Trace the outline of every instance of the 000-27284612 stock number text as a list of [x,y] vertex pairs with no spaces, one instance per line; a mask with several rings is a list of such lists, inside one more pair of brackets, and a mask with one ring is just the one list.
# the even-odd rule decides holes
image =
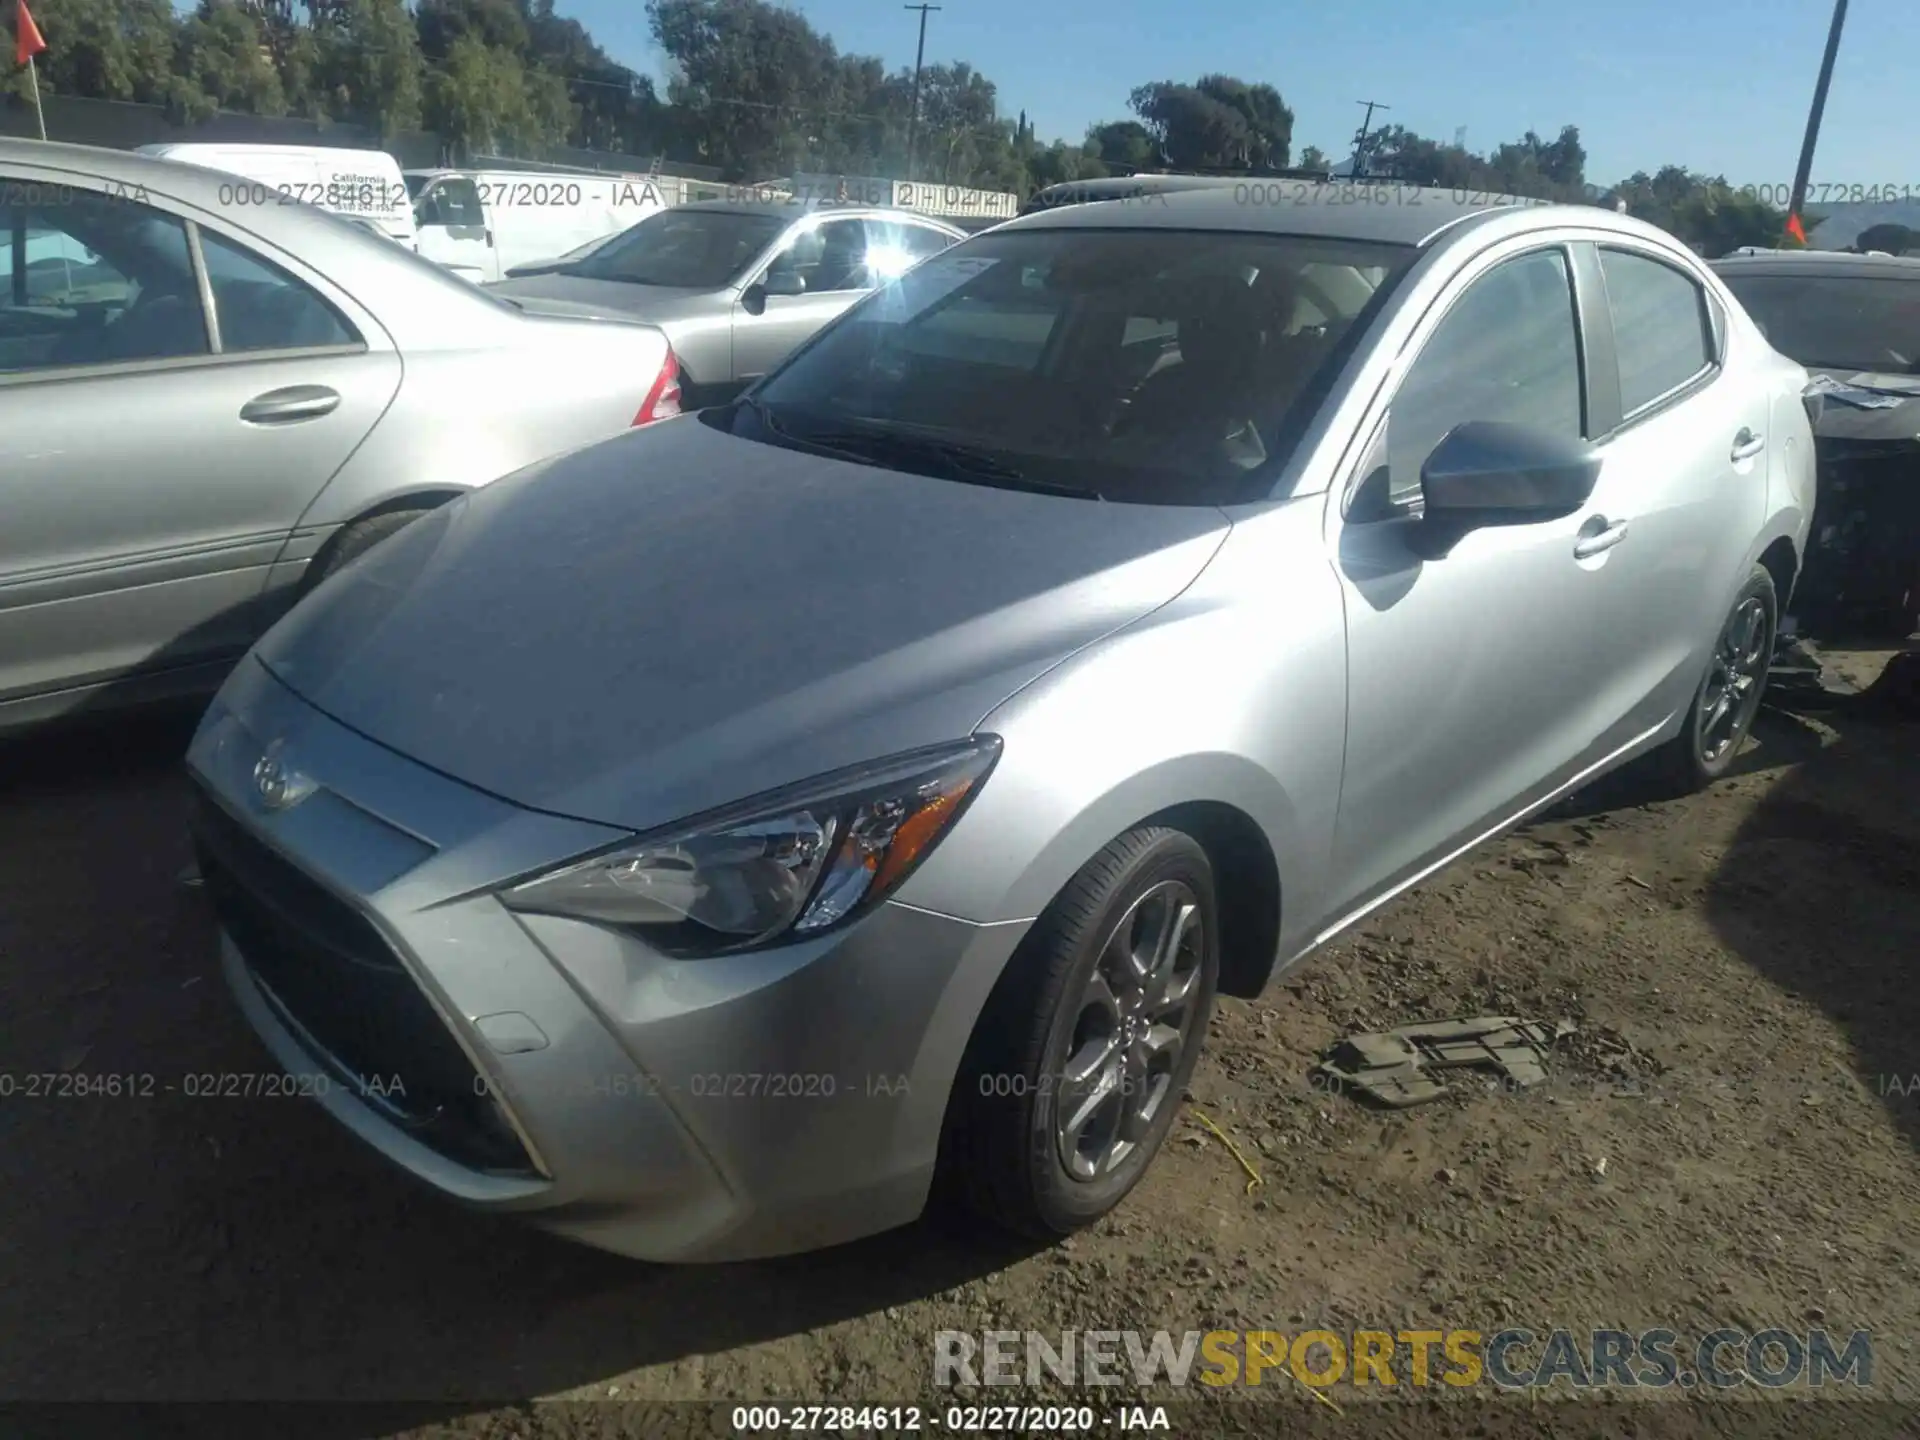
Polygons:
[[1169,1430],[1164,1406],[1128,1405],[1109,1413],[1087,1406],[966,1404],[929,1408],[917,1406],[863,1406],[820,1404],[767,1404],[734,1407],[731,1425],[736,1434],[785,1433],[824,1431],[913,1432],[935,1431],[959,1434],[1084,1434],[1109,1430]]

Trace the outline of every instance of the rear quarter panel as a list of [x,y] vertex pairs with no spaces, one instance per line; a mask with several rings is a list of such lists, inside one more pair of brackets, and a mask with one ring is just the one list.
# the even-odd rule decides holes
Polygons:
[[[1805,367],[1774,349],[1719,274],[1709,270],[1709,282],[1726,316],[1729,367],[1739,367],[1752,383],[1766,392],[1769,423],[1764,516],[1737,584],[1743,583],[1752,566],[1775,542],[1784,539],[1792,544],[1797,565],[1804,562],[1817,490],[1817,463],[1812,426],[1804,407],[1803,393],[1810,377]],[[1785,593],[1779,597],[1784,607],[1789,597]]]
[[666,337],[653,327],[594,321],[508,319],[498,342],[403,351],[405,372],[400,392],[374,431],[310,506],[284,559],[298,562],[310,557],[331,530],[370,510],[412,497],[444,496],[476,488],[545,458],[623,433],[631,426],[665,360]]

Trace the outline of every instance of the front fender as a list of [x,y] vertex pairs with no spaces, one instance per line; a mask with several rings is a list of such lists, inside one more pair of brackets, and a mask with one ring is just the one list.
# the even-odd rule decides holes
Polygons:
[[[1148,618],[1082,653],[993,711],[977,728],[1003,737],[1003,756],[962,821],[899,892],[904,902],[983,923],[1020,921],[1036,916],[1084,864],[1118,836],[1173,807],[1208,804],[1230,808],[1251,820],[1268,842],[1285,899],[1280,922],[1281,953],[1298,949],[1323,910],[1345,745],[1345,639],[1338,606],[1284,605],[1328,584],[1325,568],[1272,568],[1247,602],[1247,578],[1231,541],[1192,592]],[[1272,615],[1297,617],[1282,633]]]

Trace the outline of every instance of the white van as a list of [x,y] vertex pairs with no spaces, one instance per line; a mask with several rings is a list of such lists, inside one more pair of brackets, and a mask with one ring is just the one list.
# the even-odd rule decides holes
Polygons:
[[499,280],[516,265],[550,260],[625,229],[670,204],[667,187],[645,175],[559,174],[453,169],[406,172],[406,182],[413,195],[419,253],[480,284]]
[[237,210],[303,201],[356,220],[413,249],[416,233],[408,191],[396,159],[382,151],[342,147],[184,142],[141,146],[138,153],[226,172],[238,177],[230,195],[223,189],[220,202]]

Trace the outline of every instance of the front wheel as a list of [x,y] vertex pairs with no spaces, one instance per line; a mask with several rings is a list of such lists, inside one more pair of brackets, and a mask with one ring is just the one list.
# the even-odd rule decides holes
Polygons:
[[1680,734],[1656,753],[1659,768],[1672,787],[1681,793],[1697,792],[1725,774],[1750,731],[1764,696],[1777,632],[1777,597],[1771,574],[1757,564],[1733,602],[1720,630]]
[[1212,867],[1202,846],[1183,832],[1151,826],[1122,835],[1081,870],[1036,923],[992,995],[972,1040],[950,1111],[942,1174],[978,1215],[1011,1230],[1044,1239],[1069,1234],[1098,1220],[1120,1203],[1140,1179],[1173,1124],[1206,1032],[1218,976],[1217,908]]

